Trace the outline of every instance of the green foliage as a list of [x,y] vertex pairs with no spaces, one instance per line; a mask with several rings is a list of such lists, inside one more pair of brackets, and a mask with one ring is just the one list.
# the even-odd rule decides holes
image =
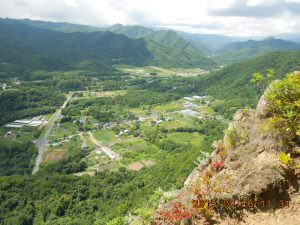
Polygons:
[[125,220],[126,219],[122,217],[119,217],[115,218],[106,224],[107,225],[125,225],[129,223]]
[[279,160],[279,161],[288,166],[292,166],[294,164],[293,160],[290,155],[291,154],[286,154],[285,152],[281,152],[278,158]]
[[[46,173],[44,167],[36,176],[20,176],[0,177],[0,195],[1,199],[0,206],[0,219],[3,224],[22,224],[22,221],[26,221],[33,218],[35,224],[99,224],[104,225],[112,220],[116,223],[127,215],[129,211],[143,217],[146,221],[151,219],[149,213],[157,207],[160,194],[155,191],[160,187],[164,190],[182,187],[184,180],[194,168],[193,161],[199,154],[199,150],[206,151],[212,150],[211,143],[221,137],[224,126],[220,121],[201,121],[201,127],[210,131],[209,135],[205,137],[199,148],[190,148],[186,151],[177,152],[161,155],[159,163],[150,168],[134,172],[123,170],[116,172],[98,172],[95,177],[84,176],[78,177],[70,175],[58,175],[51,173]],[[73,159],[72,162],[80,160],[78,159]]]
[[158,31],[151,35],[150,35],[145,38],[148,48],[152,54],[153,58],[149,64],[151,64],[166,67],[200,67],[204,69],[210,69],[216,67],[217,64],[212,60],[204,56],[197,48],[187,41],[180,37],[176,32],[172,31]]
[[[158,32],[142,40],[132,40],[120,35],[105,32],[68,34],[34,28],[13,22],[5,23],[1,19],[0,24],[1,32],[3,44],[0,50],[0,65],[0,79],[12,83],[11,77],[17,76],[26,79],[21,86],[13,85],[10,90],[0,92],[1,114],[1,124],[14,119],[40,114],[53,112],[62,104],[64,96],[68,91],[91,89],[97,91],[126,90],[126,94],[114,97],[97,97],[85,100],[83,94],[78,94],[79,100],[72,100],[62,113],[67,117],[61,122],[81,119],[86,116],[93,121],[101,123],[136,119],[132,111],[138,109],[145,113],[157,106],[195,94],[211,95],[218,100],[211,103],[215,111],[229,117],[239,108],[245,106],[254,106],[259,93],[249,83],[252,74],[256,71],[266,73],[268,68],[274,67],[279,74],[299,68],[299,52],[273,53],[239,64],[229,66],[203,77],[187,78],[169,77],[165,78],[133,78],[116,72],[111,66],[112,59],[126,63],[141,65],[148,63],[168,66],[173,65],[211,67],[213,63],[171,31]],[[130,211],[150,222],[153,210],[157,207],[160,194],[155,192],[159,187],[165,190],[182,187],[184,181],[194,168],[193,162],[199,155],[199,151],[206,152],[212,151],[211,144],[223,136],[224,122],[213,119],[209,120],[194,120],[193,126],[186,126],[173,129],[168,129],[157,126],[144,129],[143,124],[134,124],[129,134],[143,138],[140,143],[145,154],[152,154],[151,149],[155,149],[158,157],[154,165],[136,172],[121,169],[115,172],[99,172],[93,177],[85,176],[77,177],[70,174],[85,170],[87,166],[85,159],[89,152],[72,145],[63,160],[44,164],[35,176],[20,176],[0,177],[0,224],[37,224],[54,225],[64,224],[68,225],[81,224],[127,224],[125,217]],[[31,142],[34,137],[15,144],[0,142],[0,175],[6,175],[30,173],[36,150]],[[293,100],[288,113],[279,113],[277,118],[284,118],[292,131],[298,132],[292,123],[297,121],[298,102]],[[185,140],[176,140],[180,135],[185,136],[185,131],[189,136],[193,132],[202,137],[197,146]],[[48,72],[35,69],[52,70],[68,70],[71,68],[76,70],[65,72]],[[120,126],[114,129],[119,134]],[[147,31],[137,31],[138,35]],[[172,136],[175,131],[181,134]],[[237,134],[232,132],[233,139]]]
[[226,135],[227,139],[226,137],[225,142],[224,144],[226,149],[229,149],[237,146],[239,142],[238,134],[236,128],[232,127],[234,128],[228,129],[226,131]]
[[258,86],[260,93],[264,93],[263,92],[267,87],[272,80],[274,79],[275,75],[275,70],[273,69],[269,69],[266,75],[264,75],[258,72],[256,72],[253,74],[253,78],[251,80],[252,83]]
[[276,128],[283,134],[285,145],[292,146],[299,143],[300,117],[300,78],[299,74],[294,73],[292,74],[288,74],[285,79],[277,82],[273,83],[270,90],[267,95],[268,105],[268,109],[273,115],[273,121]]
[[296,43],[280,39],[269,38],[264,40],[259,41],[255,41],[251,40],[243,42],[234,42],[227,45],[222,48],[215,53],[213,59],[218,62],[224,64],[229,64],[239,62],[265,54],[269,52],[280,51],[289,51],[300,50],[300,45]]
[[188,67],[192,66],[196,67],[200,67],[204,69],[211,69],[217,65],[214,61],[208,58],[195,46],[190,42],[182,37],[174,31],[168,30],[164,30],[156,31],[140,26],[123,26],[118,24],[108,28],[108,30],[118,34],[122,34],[131,38],[144,38],[147,44],[147,47],[150,51],[152,55],[152,60],[148,62],[151,65],[155,65],[167,67]]
[[18,143],[14,142],[9,142],[1,140],[0,145],[0,176],[6,175],[19,174],[30,174],[33,166],[32,161],[35,158],[36,154],[36,150],[35,146],[30,142],[31,141]]
[[31,83],[29,84],[25,83],[15,87],[17,89],[8,90],[0,93],[0,103],[1,107],[0,116],[0,125],[13,120],[17,119],[21,119],[38,115],[51,113],[55,111],[58,105],[62,104],[64,98],[62,94],[59,90],[53,91],[55,89],[55,85],[50,82],[45,82],[39,85]]
[[34,138],[38,137],[40,132],[35,130],[35,128],[23,128],[19,130],[9,130],[13,133],[9,136],[6,136],[5,134],[7,130],[3,129],[0,129],[0,176],[6,176],[16,174],[30,174],[33,167],[35,158],[36,156],[37,150],[35,146],[32,142]]
[[212,96],[216,99],[222,100],[212,104],[213,109],[217,112],[222,114],[229,118],[239,109],[247,106],[254,108],[256,107],[258,99],[261,95],[261,94],[254,85],[249,85],[252,78],[252,74],[259,70],[263,74],[267,74],[269,69],[272,68],[276,71],[275,79],[283,78],[284,74],[297,70],[300,70],[300,63],[298,59],[300,58],[300,51],[295,51],[293,52],[279,52],[269,53],[263,56],[254,58],[242,63],[232,64],[212,73],[208,76],[199,79],[196,83],[197,88],[201,94],[208,94]]
[[[178,66],[186,67],[197,66],[208,69],[217,66],[214,61],[206,57],[195,47],[188,42],[178,36],[175,32],[165,31],[158,32],[145,38],[133,39],[107,31],[101,31],[85,33],[84,32],[72,33],[57,32],[50,29],[40,29],[40,25],[32,26],[32,23],[24,23],[24,21],[1,19],[0,24],[1,32],[0,36],[2,44],[0,58],[0,62],[18,65],[32,72],[37,69],[41,69],[53,71],[58,70],[68,70],[82,67],[82,62],[87,61],[96,62],[100,67],[102,71],[113,71],[110,65],[118,63],[134,65],[149,65]],[[85,64],[85,68],[89,67]]]

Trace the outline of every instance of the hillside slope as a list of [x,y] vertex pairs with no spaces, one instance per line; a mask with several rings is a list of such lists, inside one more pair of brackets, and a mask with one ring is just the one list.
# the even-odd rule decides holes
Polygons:
[[214,96],[217,99],[221,100],[218,104],[214,106],[215,110],[224,114],[229,117],[239,109],[239,108],[247,106],[255,107],[259,97],[262,93],[258,92],[256,87],[250,83],[253,73],[259,71],[263,73],[266,73],[268,69],[275,69],[275,78],[279,79],[283,78],[283,75],[291,71],[300,70],[300,51],[296,51],[294,52],[276,52],[270,53],[245,61],[245,62],[233,64],[211,73],[207,76],[200,79],[197,85],[201,94],[205,95],[206,94]]
[[137,25],[125,26],[120,24],[116,24],[112,26],[105,29],[106,30],[115,33],[124,35],[130,38],[136,39],[139,38],[143,38],[154,33],[154,32],[152,29],[145,27]]
[[[69,69],[77,65],[83,61],[98,61],[102,62],[103,66],[118,63],[139,66],[151,65],[155,66],[176,67],[200,67],[204,69],[210,69],[216,66],[215,62],[205,57],[198,49],[188,42],[178,36],[175,32],[167,31],[161,31],[155,32],[147,28],[123,27],[126,31],[135,33],[135,35],[129,35],[121,30],[112,32],[108,31],[88,32],[57,32],[64,29],[64,24],[59,24],[36,21],[0,19],[0,38],[1,42],[0,47],[0,63],[11,63],[15,65],[25,65],[35,69],[56,70],[62,70]],[[139,33],[143,33],[147,32],[151,34],[142,38],[137,38]],[[82,31],[80,26],[70,25],[72,29]],[[145,31],[138,31],[143,28]]]
[[[256,110],[248,109],[239,110],[235,115],[233,120],[226,132],[223,140],[215,144],[216,149],[208,158],[200,159],[198,165],[185,182],[184,188],[173,195],[171,202],[161,203],[156,215],[156,224],[180,224],[180,220],[186,224],[257,224],[299,224],[300,219],[297,215],[300,211],[300,194],[299,190],[300,180],[300,129],[300,108],[298,104],[300,97],[300,72],[295,72],[283,80],[272,83],[261,98],[257,106]],[[290,109],[288,115],[285,109]],[[284,212],[284,216],[279,214]],[[288,123],[289,119],[293,122]],[[280,104],[277,103],[280,98]]]
[[146,27],[140,26],[125,26],[118,24],[113,26],[106,29],[107,30],[118,34],[122,34],[128,37],[137,39],[138,38],[143,38],[147,43],[148,48],[153,55],[153,59],[152,64],[163,66],[184,67],[188,67],[190,66],[195,67],[200,67],[204,69],[211,69],[217,65],[214,61],[206,57],[205,54],[208,51],[206,47],[200,48],[200,45],[196,46],[193,42],[180,36],[177,32],[170,30],[160,30],[156,31]]
[[65,69],[69,66],[85,60],[106,60],[110,61],[114,59],[118,59],[130,64],[142,64],[151,59],[151,53],[147,50],[144,40],[133,40],[126,37],[109,32],[79,33],[69,33],[57,32],[45,29],[36,28],[13,21],[0,20],[0,27],[1,31],[0,36],[1,43],[0,48],[1,48],[0,61],[5,63],[24,64],[55,69]]
[[219,50],[217,52],[212,58],[218,62],[224,64],[228,64],[236,62],[240,62],[256,56],[262,55],[269,52],[278,51],[287,51],[300,50],[300,45],[296,43],[289,41],[283,40],[281,39],[270,38],[260,41],[250,40],[242,42],[235,42],[228,44]]
[[[63,22],[54,22],[42,21],[36,20],[25,19],[21,20],[14,20],[33,27],[51,30],[56,31],[64,32],[68,33],[75,32],[91,32],[102,31],[103,29],[96,27],[85,25],[81,25]],[[12,20],[14,19],[10,19],[8,20]]]
[[171,65],[174,67],[188,67],[186,66],[195,67],[200,67],[204,69],[210,69],[218,65],[214,61],[208,58],[198,49],[194,45],[177,35],[176,32],[168,30],[170,31],[158,31],[152,34],[145,37],[147,44],[148,48],[152,52],[154,57],[153,62],[154,64],[158,64],[162,66],[166,66]]

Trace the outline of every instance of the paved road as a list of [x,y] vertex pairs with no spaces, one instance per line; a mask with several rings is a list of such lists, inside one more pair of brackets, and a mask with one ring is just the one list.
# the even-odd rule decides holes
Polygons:
[[104,146],[95,138],[91,132],[88,132],[89,135],[92,142],[98,147],[107,155],[108,155],[109,158],[113,160],[118,160],[120,159],[120,155],[109,148]]
[[54,127],[55,123],[59,118],[61,116],[61,112],[66,106],[70,100],[72,95],[73,94],[69,94],[67,97],[67,98],[64,103],[59,110],[56,111],[54,115],[52,120],[50,120],[50,125],[43,138],[42,139],[37,141],[36,146],[38,149],[38,153],[32,173],[33,174],[34,174],[39,171],[39,167],[41,163],[45,153],[45,149],[48,142],[48,138],[51,132]]

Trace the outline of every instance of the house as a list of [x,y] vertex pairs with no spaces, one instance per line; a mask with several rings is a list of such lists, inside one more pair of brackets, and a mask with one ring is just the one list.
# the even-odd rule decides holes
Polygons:
[[58,147],[61,146],[61,143],[59,142],[54,142],[56,143],[52,143],[53,148],[54,147]]
[[8,84],[4,83],[0,86],[2,86],[3,91],[5,91],[7,87],[7,85]]

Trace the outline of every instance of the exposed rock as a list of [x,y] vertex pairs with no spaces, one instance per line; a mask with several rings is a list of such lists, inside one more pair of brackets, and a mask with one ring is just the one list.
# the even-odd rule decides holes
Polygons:
[[[291,180],[291,170],[277,159],[281,150],[279,145],[280,141],[280,136],[274,132],[269,132],[267,129],[270,115],[268,111],[268,104],[265,97],[272,87],[272,84],[261,98],[258,104],[256,111],[250,109],[238,110],[224,137],[224,148],[227,153],[225,159],[220,156],[218,148],[192,172],[186,181],[180,195],[185,196],[185,201],[190,202],[198,197],[192,191],[197,189],[204,193],[201,197],[204,200],[211,200],[219,202],[223,200],[233,200],[248,199],[257,201],[261,200],[266,201],[270,200],[278,203],[269,207],[277,209],[279,200],[287,200],[292,192],[289,191]],[[192,224],[203,224],[203,217],[199,216],[195,217]],[[268,225],[268,217],[261,215],[261,221]],[[228,224],[241,224],[234,219],[233,221],[227,220]],[[276,219],[281,222],[285,220],[277,216]],[[245,224],[261,224],[257,222],[243,223]],[[218,164],[220,169],[211,169]],[[168,208],[168,205],[161,205],[160,208]],[[296,206],[300,212],[300,204]],[[257,209],[260,207],[255,207],[251,210]],[[250,210],[244,208],[242,210]]]
[[268,103],[266,97],[271,90],[272,92],[273,85],[279,80],[274,80],[265,91],[263,95],[261,97],[257,105],[256,112],[256,116],[263,119],[271,116],[269,111],[268,110]]

